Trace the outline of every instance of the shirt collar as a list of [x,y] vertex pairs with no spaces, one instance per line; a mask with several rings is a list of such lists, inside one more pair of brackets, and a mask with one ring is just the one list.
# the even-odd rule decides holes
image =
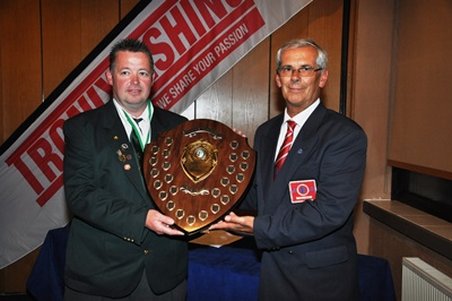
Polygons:
[[[152,117],[154,109],[152,102],[151,103],[148,99],[149,105],[147,105],[145,109],[140,116],[132,116],[129,114],[130,117],[136,118],[140,118],[144,121],[149,123],[152,118]],[[113,99],[113,100],[115,107],[117,111],[120,116],[121,120],[127,121],[126,114],[128,114],[122,105],[114,98]]]
[[[150,128],[150,122],[152,118],[154,111],[153,103],[149,100],[149,104],[141,115],[136,117],[144,119],[139,126],[141,130],[139,133],[143,135],[143,139],[146,141],[148,140],[147,137],[148,133],[150,134],[151,129]],[[132,129],[132,127],[129,122],[125,110],[122,106],[117,100],[113,98],[113,102],[127,135],[130,136]]]
[[284,123],[289,120],[292,120],[296,122],[300,129],[302,127],[312,113],[317,107],[320,103],[320,98],[316,98],[318,99],[311,104],[311,105],[301,112],[296,115],[292,117],[289,116],[287,112],[287,108],[285,109],[284,114]]

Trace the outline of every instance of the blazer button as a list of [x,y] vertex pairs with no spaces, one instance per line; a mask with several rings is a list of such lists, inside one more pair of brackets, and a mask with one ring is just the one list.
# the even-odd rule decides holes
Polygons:
[[288,253],[288,254],[293,255],[294,253],[294,251],[293,250],[289,250]]
[[149,254],[149,250],[145,249],[144,251],[144,255],[148,255]]

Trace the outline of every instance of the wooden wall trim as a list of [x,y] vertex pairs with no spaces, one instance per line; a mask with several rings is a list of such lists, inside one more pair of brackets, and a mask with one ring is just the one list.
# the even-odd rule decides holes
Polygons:
[[[446,233],[448,232],[452,233],[452,224],[397,201],[366,200],[363,204],[363,209],[366,214],[401,233],[406,236],[418,242],[424,246],[442,255],[452,261],[452,237]],[[421,222],[421,216],[423,217]]]
[[418,173],[446,179],[448,180],[452,180],[452,172],[441,170],[431,168],[399,161],[389,159],[388,161],[388,165],[390,166],[399,168],[411,171]]

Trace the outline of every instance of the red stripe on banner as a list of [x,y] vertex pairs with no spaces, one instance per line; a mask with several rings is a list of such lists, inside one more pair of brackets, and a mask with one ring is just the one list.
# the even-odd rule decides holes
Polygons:
[[[236,9],[232,12],[224,19],[219,23],[207,32],[200,40],[190,47],[190,51],[187,51],[184,55],[179,58],[178,62],[176,62],[160,76],[156,78],[156,81],[153,86],[153,91],[159,94],[161,93],[161,89],[168,85],[168,83],[175,75],[181,71],[182,66],[186,65],[190,60],[194,61],[193,56],[200,53],[202,50],[210,44],[213,44],[218,37],[217,35],[225,30],[241,17],[243,17],[245,12],[255,5],[254,1],[250,0],[246,0]],[[263,21],[263,20],[259,13],[259,16],[256,21],[257,22]],[[154,99],[158,99],[156,96]]]
[[[194,61],[199,63],[187,66],[186,56],[172,66],[176,69],[182,70],[182,72],[170,82],[166,84],[166,88],[154,96],[154,102],[161,107],[170,108],[174,105],[196,84],[203,78],[235,49],[241,45],[253,34],[262,27],[265,23],[257,9],[254,9],[225,33],[217,38],[211,46],[196,57]],[[200,66],[201,62],[205,62],[206,68],[202,70],[195,67]],[[238,32],[242,35],[240,39],[237,37]]]
[[51,183],[44,192],[37,197],[36,201],[41,207],[44,206],[47,202],[58,190],[62,188],[63,184],[63,175],[60,175]]
[[165,0],[156,10],[139,25],[136,28],[128,37],[134,39],[140,39],[140,38],[144,33],[146,31],[150,28],[164,15],[174,6],[176,5],[178,1],[176,0]]

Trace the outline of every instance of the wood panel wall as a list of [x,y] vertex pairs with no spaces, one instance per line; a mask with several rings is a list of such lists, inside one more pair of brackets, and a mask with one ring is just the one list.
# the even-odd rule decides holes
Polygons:
[[[433,0],[427,5],[423,0],[400,0],[398,7],[398,36],[394,61],[394,96],[391,129],[391,138],[389,146],[389,158],[392,165],[416,172],[452,180],[452,162],[450,158],[452,151],[452,125],[450,121],[452,114],[452,97],[449,89],[452,76],[452,61],[446,58],[450,55],[452,46],[452,34],[448,28],[452,28],[452,2],[448,0]],[[419,51],[419,49],[428,48],[428,51]]]
[[1,111],[0,134],[0,141],[3,142],[29,115],[40,103],[42,98],[41,87],[41,76],[42,72],[41,63],[41,49],[40,8],[39,1],[13,0],[6,0],[1,2],[0,7],[0,33],[2,41],[0,48],[0,105]]
[[[81,61],[139,0],[1,0],[0,5],[0,34],[2,42],[0,48],[0,142],[4,142],[53,90]],[[276,51],[283,42],[296,37],[309,37],[314,39],[329,52],[329,82],[322,95],[325,105],[337,111],[339,107],[339,95],[342,24],[342,0],[315,0],[286,24],[256,47],[233,68],[199,97],[183,114],[191,118],[212,118],[244,132],[252,143],[256,126],[282,111],[282,99],[274,81],[275,59]],[[30,255],[0,271],[0,292],[25,292],[25,284],[38,250]]]

